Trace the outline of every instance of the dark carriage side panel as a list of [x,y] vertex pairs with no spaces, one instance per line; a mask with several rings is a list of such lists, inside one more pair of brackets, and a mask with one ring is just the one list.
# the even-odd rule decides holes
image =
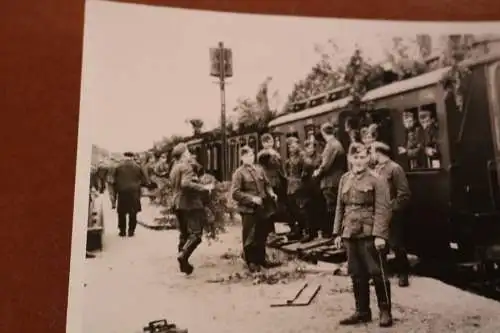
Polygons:
[[495,159],[489,110],[489,102],[487,92],[487,80],[485,66],[479,66],[473,69],[466,85],[465,104],[462,111],[457,109],[453,98],[447,98],[447,107],[449,122],[455,125],[453,129],[449,134],[449,140],[452,145],[453,157],[453,164],[451,170],[453,184],[451,205],[453,217],[455,236],[461,247],[462,252],[468,253],[474,247],[494,243],[500,230],[494,214],[496,204],[491,192],[491,174],[489,164]]
[[[375,102],[375,108],[390,110],[392,129],[392,140],[391,145],[394,159],[405,169],[412,194],[412,198],[408,212],[408,217],[406,223],[406,240],[410,251],[426,259],[438,258],[448,254],[448,247],[451,236],[451,227],[449,217],[449,202],[450,184],[448,171],[449,161],[447,133],[447,124],[441,88],[437,84],[429,87],[386,98]],[[436,116],[439,129],[438,142],[441,153],[440,164],[439,168],[411,170],[408,158],[404,155],[398,153],[398,147],[404,147],[406,138],[406,131],[403,125],[402,112],[409,109],[417,109],[426,105],[434,105],[436,110]]]

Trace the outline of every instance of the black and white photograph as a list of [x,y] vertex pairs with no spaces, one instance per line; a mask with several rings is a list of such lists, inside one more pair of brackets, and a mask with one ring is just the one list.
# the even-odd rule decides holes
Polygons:
[[500,332],[500,23],[406,22],[262,15],[190,10],[95,0],[86,0],[82,76],[67,331],[73,333],[193,333],[420,332]]

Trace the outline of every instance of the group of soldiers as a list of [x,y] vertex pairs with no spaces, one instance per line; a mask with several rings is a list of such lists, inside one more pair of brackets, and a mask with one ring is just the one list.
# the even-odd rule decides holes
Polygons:
[[[386,274],[386,258],[390,247],[395,252],[400,286],[405,288],[409,283],[408,278],[409,264],[402,239],[405,217],[405,211],[410,199],[410,190],[403,168],[390,159],[390,148],[384,143],[376,141],[369,144],[352,141],[346,151],[336,136],[334,125],[327,123],[319,129],[325,146],[320,154],[317,140],[307,139],[302,148],[297,137],[288,137],[288,155],[285,161],[275,149],[273,137],[267,133],[261,137],[262,149],[256,156],[254,150],[247,145],[240,148],[241,166],[232,174],[231,195],[242,218],[242,237],[243,257],[249,270],[253,272],[280,265],[267,259],[266,244],[269,235],[275,231],[274,224],[281,218],[280,211],[288,213],[291,232],[288,236],[304,242],[311,241],[320,236],[333,237],[335,246],[346,248],[348,263],[348,270],[352,280],[356,309],[355,313],[341,321],[341,325],[352,325],[372,321],[368,283],[373,282],[380,311],[380,327],[392,326],[391,303],[391,287]],[[173,188],[173,208],[179,224],[178,262],[180,271],[188,275],[193,273],[194,268],[188,260],[202,241],[203,229],[207,219],[205,211],[208,196],[213,189],[213,185],[200,183],[201,167],[190,153],[186,144],[180,142],[172,150],[172,164],[164,169],[163,178],[167,173]],[[119,236],[126,236],[126,215],[129,215],[128,236],[134,236],[140,204],[141,186],[153,186],[147,169],[135,162],[133,153],[126,153],[124,161],[120,162],[108,175],[113,207],[117,207]]]
[[267,133],[261,137],[262,149],[255,158],[253,148],[243,146],[240,150],[242,164],[234,173],[232,179],[232,196],[242,217],[244,258],[250,270],[255,271],[275,265],[266,261],[265,246],[268,235],[272,233],[281,207],[288,213],[291,232],[288,237],[307,242],[319,236],[318,230],[325,237],[333,236],[335,247],[345,247],[348,260],[348,270],[352,280],[356,309],[355,313],[341,321],[341,325],[352,325],[371,321],[372,317],[369,302],[369,281],[373,281],[380,311],[380,327],[392,326],[391,303],[391,287],[386,274],[386,258],[390,247],[394,252],[400,287],[409,286],[408,276],[409,264],[403,241],[403,235],[406,209],[410,200],[410,191],[404,169],[390,158],[390,147],[385,143],[376,141],[367,143],[352,140],[346,152],[336,135],[334,126],[328,122],[319,129],[325,146],[318,154],[318,141],[313,138],[306,140],[301,150],[298,137],[288,137],[288,157],[283,162],[279,153],[275,150],[273,137]]

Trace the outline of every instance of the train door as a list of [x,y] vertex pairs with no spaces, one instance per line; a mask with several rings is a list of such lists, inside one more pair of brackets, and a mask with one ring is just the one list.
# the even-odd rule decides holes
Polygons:
[[491,195],[491,174],[487,167],[495,161],[494,135],[494,126],[490,126],[492,121],[488,99],[488,90],[485,66],[481,65],[471,69],[472,71],[464,85],[466,89],[463,97],[464,101],[462,109],[456,108],[455,113],[449,112],[448,119],[454,114],[459,113],[459,125],[454,132],[449,132],[449,140],[455,154],[453,159],[458,170],[460,188],[455,185],[454,195],[462,199],[454,210],[460,209],[470,215],[490,213],[494,210],[495,204]]
[[489,76],[488,85],[490,105],[490,113],[492,136],[492,141],[494,148],[494,158],[489,161],[488,166],[490,177],[490,190],[492,198],[496,211],[500,211],[500,62],[497,62],[489,67]]

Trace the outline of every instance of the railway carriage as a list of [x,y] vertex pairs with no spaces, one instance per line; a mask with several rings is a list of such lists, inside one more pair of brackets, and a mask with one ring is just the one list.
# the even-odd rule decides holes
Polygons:
[[[449,262],[453,257],[459,261],[480,260],[499,260],[494,255],[495,244],[500,244],[500,177],[500,54],[495,54],[463,63],[472,71],[465,81],[463,108],[457,107],[455,95],[443,86],[443,79],[450,69],[444,68],[417,77],[394,83],[369,91],[363,99],[371,107],[366,113],[378,127],[378,140],[384,141],[392,147],[393,158],[402,165],[407,173],[413,195],[408,224],[408,243],[411,250],[422,258]],[[338,135],[346,146],[349,139],[347,121],[360,115],[349,108],[350,97],[344,97],[342,93],[335,92],[312,98],[298,106],[306,110],[280,116],[269,123],[269,129],[281,142],[287,134],[294,133],[302,140],[316,133],[319,126],[327,120],[338,125]],[[414,122],[431,122],[437,153],[432,157],[425,156],[419,162],[400,152],[407,145],[409,131],[404,125],[407,117],[412,117]],[[281,153],[286,156],[286,148],[281,145]]]
[[[220,137],[212,135],[208,133],[204,133],[198,138],[187,139],[186,143],[191,153],[195,156],[197,160],[203,167],[206,172],[214,176],[217,180],[222,180],[222,164],[224,160],[222,150],[222,141]],[[261,147],[259,140],[260,136],[258,132],[244,133],[246,134],[232,135],[228,136],[227,140],[228,146],[226,165],[229,177],[240,165],[240,147],[247,145],[253,148],[256,154]]]

